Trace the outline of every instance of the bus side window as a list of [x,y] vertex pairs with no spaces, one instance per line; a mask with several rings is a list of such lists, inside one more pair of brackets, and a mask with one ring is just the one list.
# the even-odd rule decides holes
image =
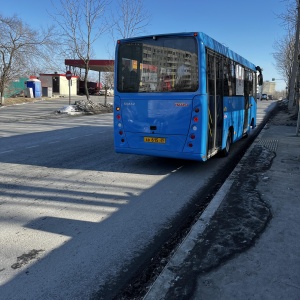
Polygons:
[[223,71],[222,57],[220,56],[216,56],[216,94],[222,96],[223,96]]
[[247,95],[251,95],[251,86],[252,88],[251,76],[252,74],[247,70],[245,70],[245,74],[244,89],[244,94]]
[[226,60],[224,60],[223,69],[224,75],[223,73],[224,82],[224,86],[223,90],[224,92],[224,96],[229,96],[229,70],[228,61]]
[[209,96],[214,94],[214,65],[213,56],[209,54],[207,54],[207,86]]
[[230,61],[230,65],[229,78],[229,96],[235,96],[236,94],[236,82],[235,67],[235,63],[232,61]]

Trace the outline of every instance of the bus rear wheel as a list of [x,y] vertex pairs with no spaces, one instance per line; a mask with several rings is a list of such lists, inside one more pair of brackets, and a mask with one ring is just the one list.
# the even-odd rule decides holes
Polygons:
[[230,131],[229,130],[228,135],[226,141],[226,143],[225,148],[221,151],[221,155],[224,157],[228,156],[228,154],[229,154],[232,141],[232,136]]

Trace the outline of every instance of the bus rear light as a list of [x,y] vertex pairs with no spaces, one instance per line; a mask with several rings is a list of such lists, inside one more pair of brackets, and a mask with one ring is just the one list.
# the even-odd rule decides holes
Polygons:
[[192,145],[194,144],[190,143],[189,142],[188,147],[192,148],[194,146]]
[[194,109],[194,110],[197,114],[200,110],[198,107]]
[[123,135],[123,131],[121,129],[119,132],[120,135]]
[[197,126],[195,125],[193,125],[192,128],[195,132],[197,130]]
[[198,122],[199,120],[199,119],[196,115],[193,120],[195,121],[193,122]]
[[123,144],[125,141],[125,139],[122,138],[121,141]]
[[195,139],[195,134],[191,134],[190,137],[191,139]]
[[116,111],[120,111],[120,107],[117,106],[116,109]]
[[116,117],[119,121],[121,119],[121,115],[118,114]]

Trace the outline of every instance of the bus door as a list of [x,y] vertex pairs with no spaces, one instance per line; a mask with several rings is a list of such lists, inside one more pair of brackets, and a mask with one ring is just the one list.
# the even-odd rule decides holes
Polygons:
[[249,111],[249,94],[245,93],[244,100],[244,117],[243,132],[244,134],[247,133],[248,127]]
[[247,133],[249,122],[250,104],[250,95],[253,95],[253,90],[252,92],[253,84],[253,75],[251,71],[247,70],[245,70],[245,76],[244,95],[245,99],[244,106],[244,119],[243,132],[244,134]]
[[207,153],[208,157],[209,157],[216,153],[221,146],[222,142],[223,120],[223,108],[222,73],[222,57],[208,50],[207,51],[207,85],[208,107],[208,144]]

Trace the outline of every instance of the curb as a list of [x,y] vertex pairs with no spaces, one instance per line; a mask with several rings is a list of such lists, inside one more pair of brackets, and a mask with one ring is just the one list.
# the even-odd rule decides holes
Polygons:
[[229,192],[235,178],[242,168],[242,162],[247,159],[253,149],[260,141],[260,136],[269,119],[277,112],[278,105],[277,102],[272,110],[266,114],[262,122],[257,128],[258,133],[253,135],[251,138],[251,144],[242,158],[223,184],[215,196],[204,211],[197,221],[193,226],[188,234],[172,256],[170,260],[155,281],[150,287],[143,300],[153,300],[164,299],[169,290],[178,279],[176,271],[183,263],[185,259],[192,250],[198,241],[200,236],[208,226],[212,218]]
[[[205,210],[198,220],[194,225],[189,233],[180,245],[170,260],[149,290],[143,299],[146,300],[152,300],[164,299],[164,295],[166,295],[173,282],[177,280],[176,279],[177,273],[172,271],[177,269],[183,262],[185,258],[193,248],[198,240],[199,235],[201,235],[207,227],[211,219],[221,204],[233,183],[232,175],[230,175],[229,179],[225,182]],[[235,172],[235,169],[231,174]]]

